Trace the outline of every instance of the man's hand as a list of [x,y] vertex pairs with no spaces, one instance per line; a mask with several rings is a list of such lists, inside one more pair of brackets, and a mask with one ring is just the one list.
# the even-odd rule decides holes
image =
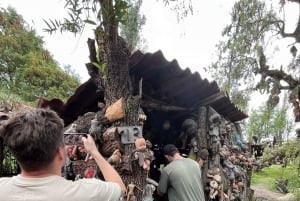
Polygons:
[[98,152],[98,150],[96,146],[95,142],[91,136],[91,135],[88,134],[87,137],[83,137],[81,138],[83,142],[85,150],[90,154],[93,155],[93,153]]
[[125,186],[122,180],[122,179],[118,173],[106,160],[101,154],[98,150],[92,137],[88,134],[87,137],[82,137],[82,140],[85,148],[88,153],[89,154],[94,158],[101,172],[104,177],[105,181],[117,183],[120,186],[122,194],[124,194],[126,190]]

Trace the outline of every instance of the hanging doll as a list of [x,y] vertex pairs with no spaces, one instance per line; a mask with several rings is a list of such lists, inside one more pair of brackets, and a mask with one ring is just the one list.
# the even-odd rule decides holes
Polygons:
[[138,190],[142,191],[139,187],[131,182],[132,183],[128,184],[127,188],[126,193],[127,196],[126,201],[137,201],[137,199],[134,193],[134,189],[138,189]]
[[146,140],[143,138],[137,138],[135,141],[135,145],[136,149],[134,153],[134,159],[138,160],[139,165],[145,170],[148,171],[150,170],[150,164],[154,157],[154,153],[147,146]]
[[147,182],[143,189],[143,201],[152,201],[154,200],[153,196],[154,190],[155,192],[157,185],[158,187],[158,183],[155,181],[149,178],[147,178],[146,181]]

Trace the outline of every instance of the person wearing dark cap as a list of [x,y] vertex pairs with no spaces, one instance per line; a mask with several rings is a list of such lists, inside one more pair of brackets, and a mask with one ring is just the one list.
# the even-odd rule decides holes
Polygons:
[[175,145],[169,144],[164,146],[163,153],[169,164],[162,170],[157,191],[158,191],[158,195],[162,196],[167,193],[168,195],[168,199],[172,201],[205,201],[205,199],[202,181],[201,174],[201,170],[198,163],[191,159],[182,157],[179,152]]

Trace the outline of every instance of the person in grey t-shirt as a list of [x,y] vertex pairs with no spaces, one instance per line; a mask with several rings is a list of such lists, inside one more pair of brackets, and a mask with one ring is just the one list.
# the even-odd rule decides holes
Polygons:
[[157,191],[158,191],[158,195],[162,196],[168,192],[168,199],[171,201],[205,201],[204,191],[203,188],[201,176],[201,170],[199,164],[195,161],[188,158],[185,158],[181,156],[177,148],[173,144],[169,144],[164,146],[163,151],[164,157],[168,160],[169,164],[162,170]]
[[37,201],[50,201],[57,200],[72,201],[76,200],[95,201],[118,201],[122,197],[126,190],[125,186],[119,174],[106,160],[98,150],[94,140],[89,134],[85,137],[81,138],[85,150],[95,161],[103,175],[105,181],[95,178],[89,179],[85,178],[74,181],[67,180],[61,176],[61,168],[65,165],[66,153],[64,141],[64,122],[53,110],[47,109],[32,108],[27,110],[17,112],[2,124],[0,126],[0,136],[18,162],[21,168],[21,173],[13,177],[0,177],[0,201],[19,201],[24,200]]

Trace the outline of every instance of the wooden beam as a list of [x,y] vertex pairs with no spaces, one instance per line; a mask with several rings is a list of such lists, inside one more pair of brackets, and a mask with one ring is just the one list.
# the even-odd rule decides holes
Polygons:
[[146,108],[150,108],[155,110],[164,111],[184,111],[188,110],[187,108],[179,107],[180,106],[169,105],[165,103],[163,103],[160,101],[154,101],[144,100],[144,98],[141,102],[141,106]]
[[198,102],[199,106],[202,106],[209,105],[227,96],[226,95],[224,92],[220,91],[220,92],[214,94],[210,96],[203,99],[202,99]]

